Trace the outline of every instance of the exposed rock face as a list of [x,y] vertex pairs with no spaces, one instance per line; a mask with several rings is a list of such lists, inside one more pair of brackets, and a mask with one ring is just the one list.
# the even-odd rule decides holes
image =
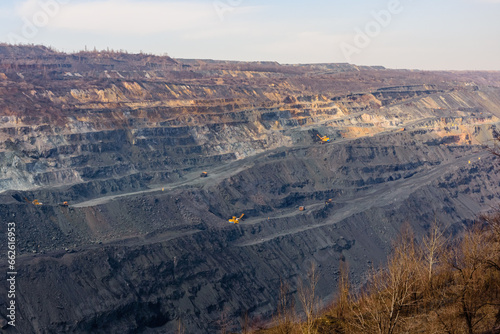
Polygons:
[[[492,157],[483,147],[492,137],[500,116],[500,73],[468,73],[399,71],[340,64],[285,66],[274,63],[251,63],[184,60],[150,56],[107,53],[60,54],[41,47],[0,46],[0,218],[5,232],[7,222],[16,222],[18,259],[17,326],[8,331],[23,333],[171,333],[181,324],[191,333],[214,333],[227,318],[230,327],[237,329],[241,315],[270,317],[276,306],[281,279],[290,283],[292,293],[313,262],[319,266],[321,277],[319,290],[322,300],[329,301],[335,292],[339,261],[348,261],[355,284],[363,283],[363,272],[384,259],[402,223],[409,222],[418,234],[424,233],[435,218],[455,232],[476,218],[477,214],[496,205],[500,179]],[[228,224],[228,217],[246,213],[240,225]],[[2,284],[0,307],[5,310],[7,295]],[[332,138],[330,143],[320,144],[317,133]],[[27,202],[36,199],[44,204],[39,207]],[[0,261],[0,269],[7,273],[6,261]]]

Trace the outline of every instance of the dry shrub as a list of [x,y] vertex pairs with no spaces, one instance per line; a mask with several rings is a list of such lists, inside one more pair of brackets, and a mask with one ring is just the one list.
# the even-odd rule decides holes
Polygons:
[[405,225],[394,245],[385,267],[371,270],[366,285],[354,294],[349,281],[347,265],[341,262],[337,298],[326,314],[319,316],[315,294],[315,289],[318,277],[313,267],[308,286],[299,282],[298,299],[306,316],[304,322],[298,323],[286,285],[282,284],[282,291],[279,302],[280,306],[275,321],[276,326],[266,333],[275,334],[301,334],[305,333],[332,334],[357,333],[398,334],[403,333],[500,334],[500,213],[492,216],[482,217],[481,221],[462,233],[460,237],[451,240],[435,222],[427,234],[418,242],[409,227]]
[[[347,308],[339,305],[334,305],[338,319],[343,321],[343,330],[348,333],[374,333],[385,334],[408,333],[493,333],[493,328],[500,328],[500,215],[484,217],[482,221],[464,232],[461,238],[450,242],[440,228],[434,223],[427,236],[417,243],[411,230],[405,227],[396,243],[385,268],[374,270],[370,273],[368,283],[357,295],[350,297],[347,312],[338,312]],[[342,294],[342,286],[338,294]]]

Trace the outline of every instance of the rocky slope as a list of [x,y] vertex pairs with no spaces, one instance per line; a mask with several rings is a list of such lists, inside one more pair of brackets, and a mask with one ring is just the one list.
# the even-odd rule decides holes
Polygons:
[[[18,259],[17,326],[5,329],[5,333],[171,333],[181,324],[191,333],[213,333],[225,324],[237,331],[242,314],[268,319],[275,309],[281,279],[290,283],[291,294],[314,262],[320,269],[319,294],[326,303],[334,294],[339,261],[348,261],[356,284],[362,284],[365,270],[384,259],[402,223],[409,222],[419,235],[436,219],[454,233],[473,221],[478,213],[496,207],[500,180],[493,156],[484,147],[490,145],[500,116],[500,73],[491,72],[427,72],[392,70],[343,64],[285,65],[269,62],[249,63],[174,59],[163,57],[106,52],[63,54],[41,47],[0,46],[0,220],[5,234],[8,222],[16,222]],[[6,250],[2,242],[0,269],[7,273]],[[239,225],[228,224],[227,219],[245,212],[245,217]],[[0,292],[0,308],[6,310],[6,283]],[[330,143],[320,143],[317,134],[330,136]],[[39,207],[28,202],[36,199],[44,204]],[[200,178],[201,171],[208,171],[208,177]]]

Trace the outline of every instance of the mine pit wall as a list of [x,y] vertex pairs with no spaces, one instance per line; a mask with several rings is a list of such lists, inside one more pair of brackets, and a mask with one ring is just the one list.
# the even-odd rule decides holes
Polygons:
[[[500,115],[500,94],[498,89],[485,87],[481,90],[430,90],[426,87],[396,90],[403,101],[394,100],[391,91],[382,90],[350,96],[337,97],[332,101],[321,95],[292,96],[297,102],[292,104],[268,98],[262,93],[253,107],[249,102],[255,93],[240,92],[247,100],[241,107],[223,110],[215,103],[206,106],[158,107],[153,105],[133,106],[126,102],[114,105],[104,104],[93,109],[87,104],[74,110],[70,108],[59,111],[57,121],[51,116],[33,116],[37,113],[17,117],[7,116],[7,122],[0,127],[0,191],[9,189],[28,190],[38,187],[70,185],[102,179],[129,178],[143,179],[145,183],[173,182],[192,168],[200,169],[233,159],[240,159],[279,147],[311,143],[316,137],[312,130],[331,136],[334,140],[372,135],[401,128],[411,130],[422,126],[440,137],[470,133],[475,136],[476,127],[498,123]],[[61,102],[70,103],[71,99],[62,92],[53,93],[59,98],[51,100],[55,107],[62,108]],[[487,138],[483,136],[471,139],[464,136],[460,142],[483,143]],[[137,86],[146,91],[147,82],[133,83]],[[122,95],[131,93],[124,85]],[[128,190],[117,186],[117,192]],[[219,87],[214,87],[212,94],[216,94]],[[274,107],[262,107],[272,102]],[[97,103],[96,97],[90,100]]]
[[[160,192],[133,196],[94,206],[78,208],[50,205],[37,207],[15,200],[11,194],[2,194],[1,221],[19,221],[19,249],[23,255],[19,258],[19,333],[38,332],[72,333],[89,332],[103,333],[174,332],[180,318],[188,332],[211,333],[218,330],[223,312],[236,330],[241,316],[248,311],[251,316],[269,318],[277,307],[280,279],[289,283],[292,295],[296,290],[298,279],[304,279],[312,262],[318,266],[320,277],[318,294],[325,303],[333,299],[340,260],[348,262],[355,286],[364,283],[363,272],[386,257],[402,223],[411,222],[417,235],[423,235],[434,219],[458,231],[475,219],[477,213],[495,203],[494,197],[499,195],[496,181],[499,177],[492,158],[486,154],[480,163],[469,164],[463,161],[455,167],[443,169],[433,181],[391,201],[383,199],[383,204],[372,203],[369,194],[385,184],[397,186],[396,191],[418,176],[440,166],[439,160],[461,159],[480,150],[477,146],[425,145],[426,131],[419,133],[402,133],[371,140],[360,139],[345,147],[325,146],[287,152],[259,160],[257,164],[210,188],[180,188],[171,193]],[[228,225],[225,219],[236,212],[248,212],[247,220],[238,225]],[[270,177],[254,189],[248,189],[257,196],[247,198],[245,191],[258,175]],[[405,147],[391,146],[397,143],[411,143],[411,136],[420,147],[410,154]],[[296,205],[306,203],[306,214],[296,215]],[[327,196],[333,196],[334,204],[314,206],[323,203]]]
[[[355,285],[364,281],[356,274],[366,270],[386,255],[390,248],[390,242],[397,234],[400,225],[406,221],[416,221],[429,224],[435,216],[439,221],[448,222],[474,218],[474,214],[464,208],[450,216],[441,214],[447,209],[435,204],[446,202],[449,191],[430,189],[424,189],[390,211],[385,208],[371,209],[338,223],[275,238],[260,244],[242,247],[235,245],[248,234],[265,237],[277,230],[286,230],[295,227],[318,223],[318,219],[311,220],[292,218],[252,228],[212,229],[188,236],[151,244],[121,245],[105,245],[71,254],[63,252],[50,258],[20,259],[21,272],[19,284],[19,333],[32,332],[89,332],[104,333],[109,332],[135,333],[146,328],[158,328],[158,332],[174,332],[179,318],[190,332],[210,333],[216,331],[222,313],[226,311],[233,325],[237,326],[239,317],[247,310],[251,316],[263,315],[268,316],[275,310],[281,278],[291,285],[291,293],[295,291],[298,278],[303,278],[313,261],[319,267],[320,281],[318,293],[324,301],[330,301],[335,290],[339,262],[343,259],[348,262]],[[419,235],[425,230],[426,226],[413,225]],[[450,198],[450,208],[458,204]]]

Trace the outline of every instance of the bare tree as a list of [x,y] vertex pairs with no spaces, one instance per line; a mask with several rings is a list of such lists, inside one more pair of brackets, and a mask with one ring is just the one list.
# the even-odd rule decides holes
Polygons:
[[306,284],[301,280],[299,280],[298,287],[298,297],[305,315],[305,321],[302,327],[302,334],[313,334],[318,332],[315,328],[314,323],[319,310],[319,301],[316,292],[316,290],[319,278],[316,267],[316,266],[313,262],[308,273],[308,279]]
[[217,322],[218,326],[220,330],[220,334],[224,334],[228,333],[228,329],[230,324],[230,320],[228,316],[229,311],[227,307],[224,307],[220,314],[220,316]]
[[487,264],[490,262],[493,255],[491,245],[487,239],[487,235],[481,227],[475,226],[470,231],[466,232],[459,244],[450,252],[451,257],[449,261],[453,275],[453,284],[447,291],[448,297],[454,301],[456,313],[458,319],[463,319],[467,333],[472,334],[476,332],[476,328],[481,325],[485,321],[489,321],[488,317],[491,313],[490,307],[495,303],[491,298],[494,294],[493,288],[498,286],[498,276],[490,270]]
[[[486,225],[488,229],[489,234],[488,239],[490,246],[490,256],[485,261],[486,266],[491,270],[494,271],[496,276],[500,276],[500,212],[495,213],[495,214],[487,216],[482,216],[481,219]],[[496,297],[497,303],[496,307],[497,309],[495,319],[495,327],[499,333],[500,331],[500,298],[498,296],[500,289],[500,278],[495,280],[492,288],[496,294],[497,298]]]
[[429,290],[433,288],[433,279],[435,266],[439,264],[444,251],[445,251],[447,240],[442,229],[438,225],[435,220],[427,236],[424,237],[422,241],[423,262],[426,266],[426,279]]
[[250,321],[248,313],[248,311],[245,311],[243,315],[242,313],[241,325],[242,329],[242,334],[249,334],[250,332]]
[[334,306],[334,310],[336,317],[340,319],[344,319],[347,311],[351,302],[351,287],[349,277],[349,271],[347,263],[341,261],[339,267],[340,274],[339,277],[339,283],[337,288],[338,292]]
[[279,298],[278,302],[277,313],[274,318],[275,328],[275,333],[280,334],[290,334],[294,333],[294,325],[296,322],[295,312],[294,311],[295,305],[292,298],[290,298],[289,287],[284,281],[280,281],[280,287]]
[[180,317],[177,322],[177,329],[176,334],[183,334],[185,333],[185,329],[181,319]]
[[386,269],[373,270],[370,276],[369,282],[365,291],[361,293],[356,303],[352,303],[351,310],[352,317],[349,323],[350,327],[355,331],[359,331],[369,333],[392,334],[404,323],[403,314],[407,312],[416,302],[414,296],[416,292],[418,267],[418,254],[413,234],[409,228],[405,228],[401,234],[400,240],[395,244],[393,252],[389,259]]

